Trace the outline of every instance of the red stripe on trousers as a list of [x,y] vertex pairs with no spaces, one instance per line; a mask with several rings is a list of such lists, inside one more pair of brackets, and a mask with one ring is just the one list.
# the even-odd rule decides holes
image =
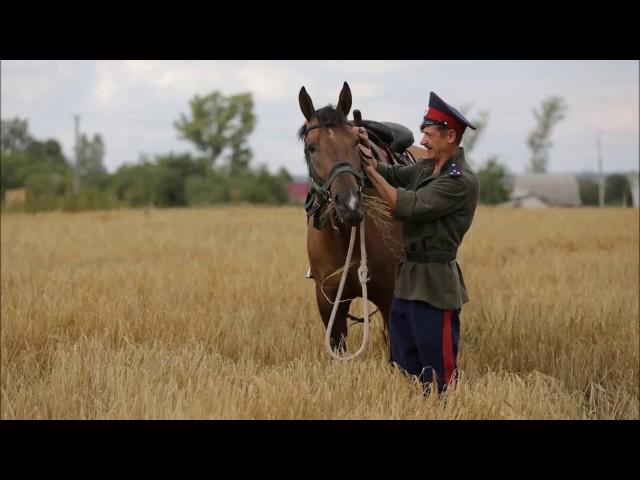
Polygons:
[[455,362],[453,350],[453,343],[451,323],[452,310],[445,310],[443,330],[443,342],[444,376],[445,383],[449,385],[455,366]]

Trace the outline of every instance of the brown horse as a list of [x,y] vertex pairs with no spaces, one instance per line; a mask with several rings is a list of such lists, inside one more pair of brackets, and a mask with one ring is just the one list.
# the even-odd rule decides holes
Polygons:
[[[312,185],[313,205],[308,204],[312,213],[307,220],[307,246],[311,274],[316,284],[316,299],[323,323],[327,329],[342,273],[334,274],[345,265],[351,227],[364,220],[368,268],[370,280],[367,285],[369,299],[378,307],[383,317],[385,337],[388,345],[388,317],[393,295],[394,270],[400,260],[402,241],[402,225],[389,217],[381,218],[379,206],[384,203],[374,189],[366,186],[365,175],[362,170],[357,137],[352,129],[353,123],[347,120],[352,104],[350,86],[345,82],[339,96],[337,107],[329,105],[318,110],[314,108],[312,100],[303,86],[299,94],[299,104],[306,121],[298,133],[305,146],[305,153]],[[338,308],[331,333],[331,345],[334,350],[346,348],[347,318],[351,301],[344,301]],[[361,285],[356,271],[360,261],[359,232],[358,233],[342,297],[345,300],[361,296]],[[408,149],[415,154],[422,154],[424,150],[413,146]],[[388,161],[383,154],[382,161]]]

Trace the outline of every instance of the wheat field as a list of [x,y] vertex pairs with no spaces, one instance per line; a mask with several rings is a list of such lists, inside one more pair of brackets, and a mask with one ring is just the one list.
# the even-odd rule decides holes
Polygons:
[[[137,210],[79,213],[2,214],[1,219],[1,419],[639,419],[639,215],[637,209],[554,209],[531,211],[480,208],[458,255],[472,301],[462,310],[458,386],[443,396],[421,396],[420,385],[389,365],[379,313],[373,317],[370,342],[364,356],[352,362],[333,362],[323,348],[324,329],[316,307],[313,281],[303,278],[307,268],[304,210],[300,207],[259,207],[237,206],[203,209]],[[349,350],[356,350],[362,337],[362,325],[350,327]],[[352,313],[360,313],[360,303],[354,302]]]

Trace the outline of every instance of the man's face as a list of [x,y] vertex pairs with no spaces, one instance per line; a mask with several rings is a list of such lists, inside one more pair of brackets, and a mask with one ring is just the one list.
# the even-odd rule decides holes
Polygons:
[[443,150],[447,148],[448,142],[447,140],[448,130],[441,130],[435,125],[428,125],[422,129],[423,136],[420,143],[427,151],[426,157],[430,159],[439,159]]

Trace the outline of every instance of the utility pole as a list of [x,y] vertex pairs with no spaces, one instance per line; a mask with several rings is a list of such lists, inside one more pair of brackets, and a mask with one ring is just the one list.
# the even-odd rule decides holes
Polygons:
[[596,139],[597,147],[598,171],[598,185],[599,203],[599,207],[604,207],[604,176],[602,170],[602,160],[600,142],[600,135],[599,133]]
[[75,157],[74,180],[74,193],[77,195],[79,192],[78,168],[79,156],[79,115],[75,114],[74,116],[75,130]]

